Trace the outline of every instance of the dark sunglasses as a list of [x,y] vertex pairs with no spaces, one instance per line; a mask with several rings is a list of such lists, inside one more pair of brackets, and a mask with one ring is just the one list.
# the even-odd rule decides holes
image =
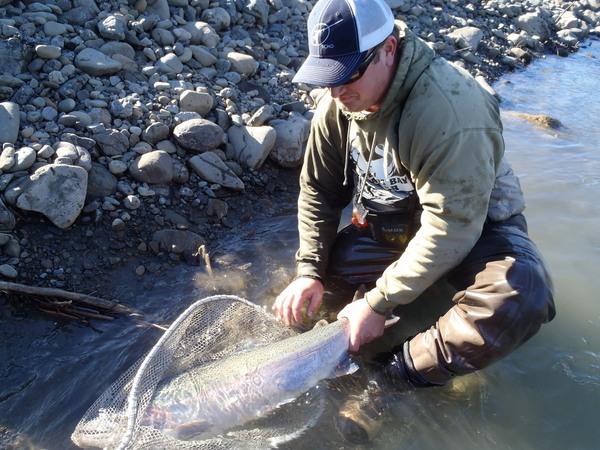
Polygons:
[[358,80],[363,76],[370,64],[371,64],[382,44],[380,44],[370,49],[365,58],[358,68],[344,84],[349,84],[354,82]]

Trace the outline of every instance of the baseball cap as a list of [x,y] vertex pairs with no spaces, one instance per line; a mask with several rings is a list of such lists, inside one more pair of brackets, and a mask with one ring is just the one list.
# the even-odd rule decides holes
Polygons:
[[385,0],[319,0],[310,13],[307,24],[308,33],[309,55],[294,77],[292,82],[323,86],[332,86],[344,84],[362,63],[370,49],[384,41],[392,32],[394,28],[394,18],[391,10]]

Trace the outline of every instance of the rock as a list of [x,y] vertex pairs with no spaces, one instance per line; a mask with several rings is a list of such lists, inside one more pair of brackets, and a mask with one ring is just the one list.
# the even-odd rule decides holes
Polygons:
[[140,265],[136,267],[135,272],[137,276],[142,276],[145,274],[146,270],[145,266],[144,265]]
[[170,15],[169,6],[167,0],[147,0],[148,5],[146,9],[146,13],[151,14],[156,14],[160,19],[165,20],[169,19]]
[[179,103],[181,111],[187,111],[196,112],[203,116],[209,113],[213,106],[213,99],[211,95],[207,93],[189,90],[185,90],[180,93]]
[[86,48],[78,53],[75,59],[75,66],[84,72],[90,75],[95,76],[111,75],[119,72],[122,68],[122,64],[99,51],[91,48]]
[[20,108],[16,103],[10,102],[2,102],[0,105],[0,144],[5,143],[15,143],[18,137],[20,124]]
[[216,31],[220,31],[229,29],[231,21],[231,18],[228,12],[224,9],[220,7],[213,8],[209,8],[202,11],[201,18],[204,21],[214,28]]
[[135,59],[135,51],[132,46],[125,42],[114,42],[108,42],[101,46],[99,50],[107,56],[112,57],[115,55],[121,55],[126,57],[132,60]]
[[225,201],[218,199],[212,199],[212,198],[208,200],[207,207],[207,216],[216,216],[220,220],[227,216],[228,210],[228,205]]
[[116,218],[112,221],[111,226],[114,231],[121,231],[125,230],[126,226],[125,222],[120,218]]
[[270,124],[275,129],[277,136],[275,144],[273,149],[270,153],[270,158],[282,167],[293,168],[298,167],[302,164],[304,153],[305,144],[310,130],[310,121],[306,120],[302,115],[292,113],[287,121],[280,119],[271,121]]
[[159,122],[155,122],[148,126],[144,131],[142,135],[142,139],[150,144],[154,144],[160,141],[167,139],[169,135],[170,129],[166,124]]
[[227,59],[231,62],[232,68],[234,71],[243,75],[250,76],[256,72],[258,68],[258,62],[251,56],[242,53],[236,52],[228,52],[227,55]]
[[17,200],[17,206],[21,209],[38,212],[44,215],[53,223],[60,228],[67,228],[74,222],[83,208],[87,189],[88,174],[83,168],[75,166],[49,164],[38,169],[29,178],[29,182]]
[[177,56],[173,53],[168,53],[159,59],[157,66],[158,70],[163,73],[173,75],[180,74],[183,70],[183,65]]
[[57,36],[66,33],[67,29],[66,25],[57,22],[49,21],[44,24],[44,34],[47,36]]
[[36,53],[40,58],[47,59],[55,59],[60,57],[62,52],[61,48],[57,46],[49,45],[36,45],[35,49]]
[[94,19],[100,12],[97,6],[95,1],[83,0],[75,0],[73,3],[74,7],[63,13],[62,19],[73,25],[84,25],[88,21]]
[[231,126],[228,131],[228,137],[231,145],[227,155],[229,159],[234,159],[243,165],[252,169],[258,169],[265,161],[274,146],[276,139],[276,132],[274,128],[269,126],[250,127],[246,126],[241,127],[237,126]]
[[0,265],[0,276],[7,278],[13,279],[17,278],[18,274],[17,270],[12,266],[8,264],[4,264]]
[[267,25],[268,23],[269,9],[269,5],[266,0],[251,0],[246,3],[246,8],[249,14],[259,19],[259,22],[263,25]]
[[454,43],[457,48],[468,48],[475,51],[479,45],[480,42],[483,37],[483,32],[478,28],[470,26],[459,28],[447,35]]
[[116,156],[121,155],[126,152],[129,147],[129,139],[122,133],[113,129],[103,129],[93,135],[94,140],[104,155],[109,156]]
[[139,198],[137,196],[133,195],[127,195],[123,201],[123,204],[127,209],[132,210],[136,210],[141,206],[141,202]]
[[518,112],[513,112],[512,114],[531,123],[543,128],[550,129],[559,129],[562,127],[562,123],[557,119],[553,118],[550,116],[543,114],[533,114]]
[[11,238],[11,235],[9,234],[4,233],[0,233],[0,247],[1,247],[8,243]]
[[15,147],[11,144],[5,144],[1,154],[0,155],[0,171],[9,171],[14,165],[16,161],[15,154]]
[[29,147],[22,147],[15,152],[15,164],[10,168],[9,172],[15,172],[29,169],[33,164],[36,160],[37,154],[35,150]]
[[185,25],[184,29],[191,33],[191,38],[190,43],[195,45],[199,44],[204,45],[209,48],[216,48],[220,40],[219,36],[211,26],[205,22],[199,21],[195,22],[190,22]]
[[[188,261],[194,261],[198,259],[197,253],[200,246],[205,244],[204,239],[199,235],[190,231],[182,230],[163,229],[155,232],[152,237],[151,247],[155,246],[161,250],[176,254],[183,254]],[[152,244],[153,241],[155,245]]]
[[6,232],[14,229],[16,224],[16,220],[14,215],[10,209],[5,205],[0,197],[0,231]]
[[581,28],[582,22],[572,11],[567,11],[562,14],[556,22],[557,28],[561,30],[573,28]]
[[222,128],[210,121],[203,119],[192,119],[183,122],[176,126],[173,132],[174,137],[181,146],[187,149],[200,152],[215,149],[223,143],[224,133]]
[[128,165],[124,162],[120,160],[114,160],[114,159],[109,162],[109,166],[108,168],[111,174],[116,175],[120,175],[126,172],[128,168]]
[[16,75],[20,74],[25,68],[27,62],[26,51],[20,40],[12,38],[14,39],[0,39],[0,61],[2,61],[2,70],[5,74]]
[[174,168],[173,182],[180,184],[188,183],[189,178],[189,172],[186,166],[178,160],[175,159],[173,160]]
[[191,45],[190,48],[192,52],[193,58],[205,67],[213,66],[218,60],[215,56],[208,51],[205,47],[195,45]]
[[119,14],[112,14],[97,23],[99,33],[106,39],[108,39],[120,41],[125,39],[125,34],[127,30],[127,19],[123,15]]
[[209,151],[190,158],[189,163],[194,172],[208,182],[215,183],[233,190],[244,190],[244,184],[216,153]]
[[165,184],[171,182],[173,175],[173,162],[171,157],[165,151],[157,150],[140,156],[130,166],[129,171],[133,178],[138,181],[153,184]]
[[103,165],[93,161],[88,175],[87,188],[87,196],[91,198],[102,198],[110,196],[116,192],[117,184],[117,180],[115,176],[106,169]]
[[257,110],[247,122],[248,125],[253,126],[260,126],[267,122],[275,117],[276,113],[272,105],[264,105]]
[[522,29],[530,34],[537,35],[542,41],[546,41],[551,36],[551,30],[549,25],[546,21],[542,16],[540,12],[536,12],[532,13],[527,13],[520,16],[516,19],[516,25]]

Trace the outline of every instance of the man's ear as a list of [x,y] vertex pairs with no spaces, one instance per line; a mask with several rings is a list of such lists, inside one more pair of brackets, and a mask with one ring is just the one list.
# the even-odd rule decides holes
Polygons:
[[398,50],[398,41],[395,36],[388,36],[385,43],[383,47],[385,54],[384,59],[385,57],[385,63],[388,67],[394,65],[396,53]]

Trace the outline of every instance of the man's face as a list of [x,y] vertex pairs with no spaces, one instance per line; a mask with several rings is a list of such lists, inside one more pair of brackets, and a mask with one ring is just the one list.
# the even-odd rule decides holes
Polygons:
[[347,84],[330,88],[331,95],[342,109],[351,112],[368,111],[373,112],[379,109],[393,75],[394,63],[395,38],[392,44],[389,37],[388,40],[378,51],[378,57],[368,66],[366,70],[360,78]]

